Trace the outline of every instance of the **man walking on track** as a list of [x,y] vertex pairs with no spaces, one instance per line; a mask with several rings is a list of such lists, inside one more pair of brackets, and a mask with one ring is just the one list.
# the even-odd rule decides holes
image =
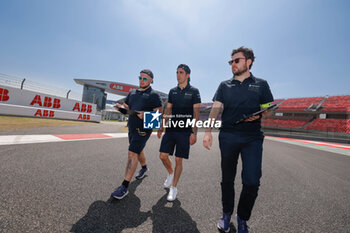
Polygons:
[[[177,69],[177,77],[178,85],[170,90],[168,97],[168,102],[163,117],[165,124],[169,123],[161,142],[160,150],[160,158],[168,173],[167,177],[164,183],[164,187],[168,188],[170,187],[167,199],[169,201],[175,201],[178,192],[177,186],[182,170],[182,161],[189,158],[190,145],[195,144],[197,139],[197,126],[192,127],[190,125],[186,124],[194,118],[196,122],[199,118],[199,106],[201,101],[198,89],[189,84],[191,70],[186,64],[180,64]],[[172,163],[168,155],[173,155],[176,145],[175,160],[175,171],[172,167]],[[160,138],[163,132],[164,124],[158,132],[158,138]]]
[[[209,116],[210,119],[216,119],[223,105],[222,124],[219,135],[219,145],[221,152],[221,161],[222,179],[221,184],[222,196],[223,216],[219,221],[217,225],[220,230],[229,232],[231,216],[233,214],[235,193],[234,188],[234,183],[239,155],[241,153],[242,165],[242,180],[243,186],[240,197],[237,210],[237,225],[238,233],[248,233],[247,222],[249,220],[255,201],[257,197],[260,184],[262,161],[263,142],[264,136],[261,130],[261,115],[252,116],[241,123],[236,123],[246,115],[249,115],[269,106],[272,101],[274,100],[268,84],[265,80],[257,78],[250,73],[251,68],[255,58],[252,50],[244,47],[241,47],[232,51],[232,58],[229,62],[234,75],[231,79],[221,82],[217,90],[213,99],[214,103]],[[210,149],[212,142],[211,128],[206,130],[203,142],[205,148]]]
[[[120,199],[124,198],[128,193],[128,187],[139,161],[142,167],[139,173],[135,178],[138,179],[142,179],[148,170],[143,149],[152,132],[152,129],[143,129],[143,111],[162,111],[162,102],[159,94],[153,91],[150,85],[153,83],[153,75],[152,71],[145,69],[140,72],[139,83],[140,88],[136,90],[131,90],[126,98],[124,105],[124,108],[135,111],[137,113],[129,115],[128,124],[129,149],[128,154],[128,160],[126,168],[124,181],[122,183],[111,195],[115,198]],[[122,106],[117,105],[117,108]]]

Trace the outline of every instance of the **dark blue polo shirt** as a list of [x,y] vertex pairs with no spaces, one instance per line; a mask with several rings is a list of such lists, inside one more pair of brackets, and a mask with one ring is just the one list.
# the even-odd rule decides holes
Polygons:
[[[171,121],[178,122],[182,121],[186,124],[187,119],[193,119],[193,105],[201,102],[200,94],[198,89],[188,84],[185,88],[181,90],[179,86],[173,88],[169,91],[168,98],[168,103],[172,103],[172,111],[171,115],[172,115]],[[191,131],[192,129],[191,127],[187,127],[182,128],[178,127],[171,127],[166,130],[170,132],[173,131]]]
[[221,130],[225,131],[244,132],[260,132],[261,127],[261,123],[260,119],[252,122],[245,122],[235,125],[235,121],[242,119],[244,115],[248,115],[260,110],[260,104],[270,103],[274,100],[267,81],[255,77],[251,74],[248,78],[241,82],[232,78],[221,83],[218,88],[212,101],[218,101],[223,103],[224,107],[222,115],[222,125]]
[[[162,106],[162,102],[160,97],[158,93],[157,93],[150,87],[144,91],[140,91],[139,89],[135,90],[135,89],[131,90],[126,98],[125,103],[126,104],[128,105],[130,110],[141,111],[153,111],[153,109],[157,108]],[[152,131],[151,129],[149,130],[143,129],[143,120],[141,119],[136,115],[130,115],[128,120],[128,124],[129,130],[135,129],[138,128],[143,131]]]

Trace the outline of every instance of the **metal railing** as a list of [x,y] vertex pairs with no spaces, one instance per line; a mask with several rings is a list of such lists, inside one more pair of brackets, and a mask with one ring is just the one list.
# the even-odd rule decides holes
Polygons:
[[73,92],[70,90],[59,87],[55,87],[32,81],[27,79],[1,73],[0,74],[0,84],[3,85],[26,90],[34,91],[46,94],[62,97],[81,101],[82,97],[82,94],[77,92]]

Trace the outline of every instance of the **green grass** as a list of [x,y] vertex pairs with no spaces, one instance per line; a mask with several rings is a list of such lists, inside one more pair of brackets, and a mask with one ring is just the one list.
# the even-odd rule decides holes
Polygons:
[[95,123],[90,122],[74,121],[64,120],[52,119],[34,118],[26,117],[4,116],[0,116],[0,131],[9,130],[25,129],[43,127],[67,126],[81,125],[92,124],[97,124]]

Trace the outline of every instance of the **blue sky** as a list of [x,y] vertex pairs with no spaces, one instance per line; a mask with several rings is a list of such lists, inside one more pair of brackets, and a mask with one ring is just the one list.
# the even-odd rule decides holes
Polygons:
[[[200,89],[203,103],[210,101],[221,81],[232,77],[231,69],[227,62],[233,49],[242,45],[254,49],[256,60],[251,71],[255,76],[266,79],[269,83],[275,98],[284,98],[350,94],[350,67],[348,59],[350,52],[350,26],[350,2],[345,0],[297,0],[293,1],[279,0],[240,0],[180,0],[176,1],[156,0],[114,0],[61,0],[57,1],[35,0],[0,0],[0,73],[21,77],[37,82],[69,89],[75,92],[82,92],[82,87],[74,82],[74,78],[96,79],[134,84],[138,84],[139,71],[144,68],[152,69],[155,76],[153,88],[167,93],[176,83],[176,66],[181,63],[187,63],[192,70],[191,83]],[[108,99],[118,99],[119,96],[108,95]]]

